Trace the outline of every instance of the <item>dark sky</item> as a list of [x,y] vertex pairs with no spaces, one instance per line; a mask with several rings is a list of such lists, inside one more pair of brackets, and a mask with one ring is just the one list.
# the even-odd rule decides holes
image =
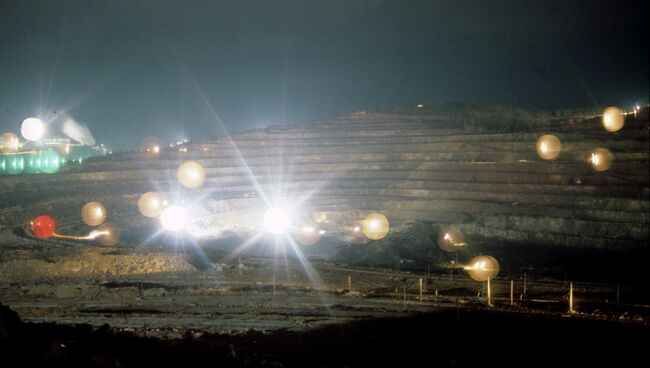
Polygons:
[[607,105],[631,106],[634,102],[649,102],[648,1],[556,1],[550,0],[478,1],[306,1],[163,1],[58,1],[0,0],[0,131],[19,131],[20,121],[29,116],[51,117],[54,111],[65,111],[73,118],[88,125],[97,140],[119,148],[134,146],[145,136],[204,138],[221,132],[201,98],[203,92],[229,131],[236,131],[273,124],[309,122],[365,108],[423,101],[471,101],[537,108],[589,107]]

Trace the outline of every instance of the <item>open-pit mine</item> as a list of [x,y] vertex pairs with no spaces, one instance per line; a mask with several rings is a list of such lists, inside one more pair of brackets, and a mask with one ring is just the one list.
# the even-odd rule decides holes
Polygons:
[[[539,331],[530,341],[543,344],[542,334],[560,330],[557,348],[574,341],[561,333],[581,323],[579,340],[597,349],[601,334],[622,334],[621,346],[650,324],[650,298],[647,287],[650,219],[649,128],[647,107],[621,113],[625,125],[612,132],[601,111],[535,111],[463,104],[423,105],[364,111],[303,126],[277,126],[209,139],[107,155],[64,164],[56,173],[26,173],[0,176],[0,301],[5,307],[0,325],[5,354],[24,354],[25,361],[44,359],[72,365],[99,364],[114,366],[191,362],[178,356],[207,358],[233,365],[305,366],[309,355],[334,366],[342,363],[408,365],[430,344],[440,347],[431,358],[448,364],[478,362],[478,356],[465,356],[453,346],[466,343],[481,346],[483,337],[467,337],[474,326],[482,326],[495,335],[481,352],[500,346],[525,356],[526,340],[516,340],[526,322]],[[432,333],[422,341],[410,335],[391,350],[383,336],[426,324]],[[314,340],[340,338],[352,347],[326,353]],[[102,353],[101,340],[123,348],[120,356]],[[368,337],[377,343],[371,350],[362,339]],[[169,347],[158,353],[155,343]]]

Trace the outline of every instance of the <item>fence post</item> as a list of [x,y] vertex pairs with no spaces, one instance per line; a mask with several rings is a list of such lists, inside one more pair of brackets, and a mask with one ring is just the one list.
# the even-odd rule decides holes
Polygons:
[[574,313],[573,304],[573,283],[571,282],[570,281],[569,299],[569,313]]
[[491,299],[491,281],[489,277],[487,280],[487,298],[488,306],[492,306]]

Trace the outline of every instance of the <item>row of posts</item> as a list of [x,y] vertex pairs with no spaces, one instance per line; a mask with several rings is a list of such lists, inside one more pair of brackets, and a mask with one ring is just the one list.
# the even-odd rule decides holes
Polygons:
[[[573,283],[569,282],[568,305],[568,312],[571,313],[575,312],[574,306]],[[486,282],[487,306],[493,306],[492,299],[491,281],[489,278]],[[515,306],[514,293],[514,280],[510,280],[509,306]],[[424,277],[419,277],[419,301],[424,301]],[[523,288],[522,293],[520,296],[520,301],[527,292],[527,274],[524,272],[523,281]],[[347,281],[348,291],[353,292],[352,283],[352,277],[348,274]],[[616,304],[618,308],[620,305],[620,287],[617,285],[616,296]],[[274,274],[273,279],[273,295],[276,295],[276,278]],[[403,287],[403,298],[406,302],[406,287]],[[438,290],[435,290],[435,297],[438,298]],[[239,267],[241,273],[241,266],[240,268]]]
[[[575,313],[574,304],[574,294],[573,282],[569,282],[568,305],[568,313]],[[493,306],[492,301],[491,280],[487,279],[486,283],[487,293],[487,306]],[[515,305],[514,296],[514,280],[510,280],[509,304],[511,307]],[[424,291],[424,277],[419,277],[419,300],[420,302],[424,301],[423,295]],[[620,287],[617,285],[616,296],[616,302],[617,308],[620,307]],[[526,295],[527,289],[527,283],[526,274],[524,274],[523,292],[521,296]],[[352,279],[349,275],[347,279],[348,283],[348,290],[352,293]],[[403,287],[403,297],[406,302],[406,287]],[[438,290],[435,290],[435,297],[438,298]],[[274,280],[274,286],[275,284],[275,278]]]

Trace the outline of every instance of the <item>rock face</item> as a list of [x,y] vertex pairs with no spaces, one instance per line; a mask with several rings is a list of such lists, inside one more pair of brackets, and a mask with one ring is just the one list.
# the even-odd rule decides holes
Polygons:
[[106,279],[112,277],[118,277],[149,274],[159,274],[189,271],[195,269],[187,263],[181,257],[163,253],[159,253],[120,255],[103,254],[95,251],[86,251],[78,255],[45,260],[33,259],[14,259],[0,263],[0,277],[4,280],[8,280],[24,282],[54,279],[68,277],[76,277],[88,279]]
[[[67,167],[53,175],[28,175],[0,178],[1,223],[20,224],[41,213],[49,213],[73,228],[80,223],[79,211],[84,202],[97,199],[107,206],[110,221],[117,223],[127,234],[158,227],[156,221],[142,217],[137,210],[137,200],[143,192],[159,190],[172,201],[197,202],[199,217],[193,225],[193,233],[209,236],[230,232],[244,236],[261,230],[262,217],[268,204],[294,207],[295,215],[317,219],[329,239],[347,243],[355,224],[370,212],[382,212],[391,222],[391,238],[424,226],[435,245],[435,230],[452,223],[461,229],[468,243],[484,249],[509,251],[519,245],[529,247],[584,247],[590,249],[627,249],[648,247],[649,199],[649,145],[647,109],[642,110],[638,117],[628,116],[623,130],[610,134],[603,129],[598,118],[566,118],[544,113],[457,106],[455,110],[448,108],[417,109],[388,112],[362,112],[304,127],[275,127],[185,146],[187,153],[172,149],[155,154],[125,153],[85,162],[81,167]],[[206,167],[207,181],[200,190],[186,190],[176,182],[176,167],[190,158]],[[562,154],[554,161],[542,161],[535,152],[536,139],[543,134],[554,134],[562,140]],[[615,155],[612,169],[597,173],[585,161],[592,149],[606,147]]]

